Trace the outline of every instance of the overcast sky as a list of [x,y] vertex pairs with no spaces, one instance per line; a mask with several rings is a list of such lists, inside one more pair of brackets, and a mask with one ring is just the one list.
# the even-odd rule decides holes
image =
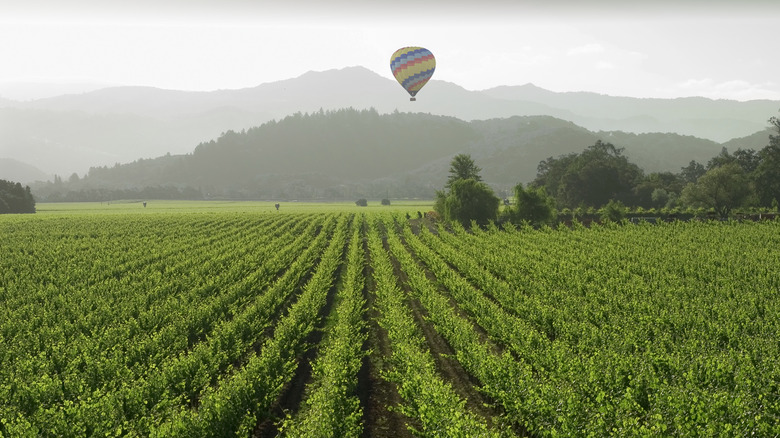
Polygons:
[[93,82],[122,85],[144,85],[170,89],[193,90],[237,89],[295,77],[304,73],[360,65],[390,79],[389,56],[398,48],[409,45],[425,46],[436,55],[437,69],[433,79],[446,80],[472,90],[529,83],[554,91],[589,91],[614,95],[649,97],[700,96],[733,99],[780,99],[780,58],[776,50],[780,20],[780,1],[661,0],[637,2],[630,0],[545,0],[541,1],[495,0],[397,0],[391,1],[233,0],[0,0],[0,85],[0,94],[11,98],[8,82]]

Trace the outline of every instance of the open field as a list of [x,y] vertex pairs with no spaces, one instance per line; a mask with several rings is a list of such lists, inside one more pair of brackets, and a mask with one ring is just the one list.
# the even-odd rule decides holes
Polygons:
[[[193,212],[203,213],[208,212],[241,212],[250,213],[277,212],[273,201],[187,201],[149,200],[145,208],[142,200],[125,200],[124,201],[94,202],[37,203],[37,212],[47,214],[52,213],[61,214],[84,213],[108,214],[117,213],[148,213]],[[391,206],[382,206],[378,200],[371,200],[366,207],[357,207],[354,202],[335,203],[331,202],[280,202],[279,212],[400,212],[416,215],[417,211],[425,212],[431,210],[433,201],[429,200],[393,200]]]
[[278,213],[271,203],[149,201],[145,209],[140,203],[84,204],[38,204],[39,214],[0,217],[0,436],[417,436],[779,436],[780,422],[780,222],[701,222],[602,226],[516,231],[411,228],[404,214],[430,210],[430,203],[378,205],[283,203]]

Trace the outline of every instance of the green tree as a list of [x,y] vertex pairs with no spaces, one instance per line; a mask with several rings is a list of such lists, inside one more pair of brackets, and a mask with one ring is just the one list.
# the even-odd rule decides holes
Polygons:
[[442,190],[436,190],[436,196],[433,207],[433,210],[437,212],[441,217],[445,217],[445,203],[449,192]]
[[437,211],[446,220],[459,222],[466,227],[474,220],[480,225],[485,225],[497,218],[500,200],[486,184],[471,178],[452,181],[449,193],[444,196],[441,203],[437,203],[443,211]]
[[702,164],[693,160],[685,167],[681,168],[680,176],[682,180],[686,183],[695,183],[701,176],[705,174],[707,169]]
[[556,198],[561,190],[562,181],[569,168],[577,159],[580,156],[574,152],[569,154],[560,156],[556,158],[550,157],[546,160],[542,160],[537,167],[537,176],[533,183],[534,186],[541,186],[545,187],[548,194]]
[[667,205],[670,200],[676,198],[682,190],[684,184],[681,176],[670,172],[653,172],[644,177],[634,190],[635,196],[635,201],[634,205],[646,208],[661,208]]
[[727,218],[733,208],[744,205],[752,193],[748,178],[740,165],[736,161],[708,170],[696,183],[688,184],[683,190],[681,197],[684,204],[694,207],[712,207],[721,218]]
[[661,188],[655,188],[651,195],[652,208],[671,208],[675,206],[679,197],[679,193],[674,192],[670,192],[665,189]]
[[773,117],[769,121],[779,134],[769,136],[769,144],[758,153],[760,161],[753,173],[758,200],[761,206],[770,206],[774,200],[780,199],[780,119]]
[[451,162],[448,179],[445,187],[450,189],[454,182],[458,180],[473,179],[478,182],[482,181],[480,174],[481,168],[477,166],[469,154],[457,154]]
[[0,214],[5,213],[36,213],[35,200],[28,185],[24,187],[19,183],[0,179]]
[[707,170],[722,166],[729,163],[736,163],[740,165],[748,175],[756,169],[760,161],[760,156],[754,149],[743,149],[739,148],[732,154],[729,153],[726,147],[723,147],[719,155],[710,159],[707,165]]
[[742,167],[745,172],[749,175],[754,172],[760,163],[761,159],[760,155],[753,149],[743,149],[739,148],[734,152],[733,156],[736,162]]
[[481,181],[480,169],[469,155],[461,154],[455,156],[451,162],[450,173],[446,187],[450,191],[437,191],[434,209],[438,214],[446,220],[459,222],[467,227],[474,219],[479,225],[484,225],[497,218],[500,199],[494,194],[493,190]]
[[620,201],[612,200],[604,206],[600,211],[600,217],[602,221],[620,222],[626,217],[627,209]]
[[523,222],[527,222],[534,226],[539,226],[545,224],[550,225],[554,224],[557,218],[557,212],[555,200],[547,194],[544,187],[530,187],[524,188],[522,182],[515,186],[514,190],[516,203],[514,207],[510,208],[505,211],[506,217],[511,223],[518,224]]
[[727,147],[722,147],[721,152],[716,156],[710,159],[706,165],[706,169],[709,170],[734,162],[735,158],[729,153]]
[[555,160],[551,158],[540,163],[539,169],[540,173],[534,181],[534,186],[544,186],[549,194],[555,197],[559,206],[572,208],[582,204],[593,207],[603,206],[612,199],[620,200],[627,203],[634,203],[634,187],[640,182],[643,176],[642,170],[622,155],[623,149],[599,140],[594,145],[587,148],[580,155],[567,155]]
[[358,206],[363,206],[363,207],[367,206],[367,200],[364,198],[360,198],[362,199],[359,199],[354,203]]

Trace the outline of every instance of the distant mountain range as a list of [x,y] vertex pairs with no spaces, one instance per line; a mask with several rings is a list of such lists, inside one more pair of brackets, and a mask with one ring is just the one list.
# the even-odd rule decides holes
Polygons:
[[34,166],[12,159],[4,158],[0,158],[0,178],[8,181],[29,183],[30,182],[49,179],[51,177]]
[[[764,131],[769,117],[777,114],[780,102],[764,100],[743,102],[700,98],[652,99],[614,97],[592,93],[555,93],[530,85],[494,88],[482,91],[470,91],[451,83],[433,80],[419,93],[417,102],[409,102],[407,95],[397,83],[362,67],[350,67],[345,69],[307,73],[297,78],[259,85],[253,88],[207,92],[189,92],[140,87],[117,87],[24,102],[0,99],[0,158],[13,159],[39,169],[48,175],[56,173],[66,177],[75,171],[83,175],[91,167],[131,162],[137,159],[191,153],[197,144],[214,139],[229,130],[240,131],[294,114],[346,108],[375,109],[378,113],[413,112],[450,116],[461,120],[491,123],[491,119],[542,115],[572,122],[594,133],[608,130],[615,139],[642,133],[667,133],[701,138],[718,144]],[[648,162],[665,160],[648,149]],[[587,145],[577,144],[570,146],[578,150]],[[554,148],[548,145],[549,155],[554,155]],[[692,159],[698,152],[690,151]]]
[[118,85],[105,82],[81,81],[45,82],[27,81],[4,81],[0,83],[0,102],[4,99],[20,101],[26,101],[46,98],[68,94],[75,94],[97,90]]
[[[469,153],[481,168],[483,179],[505,197],[518,182],[528,183],[535,178],[539,162],[547,158],[583,150],[601,140],[623,148],[626,156],[648,172],[665,171],[677,172],[692,160],[704,163],[718,154],[724,145],[710,140],[676,134],[635,134],[616,131],[593,132],[570,122],[548,116],[523,116],[467,122],[453,117],[401,112],[382,114],[375,110],[343,109],[293,115],[242,132],[228,131],[217,139],[199,144],[192,153],[140,160],[128,164],[93,168],[86,177],[56,184],[41,184],[33,188],[45,196],[54,192],[80,192],[111,199],[118,191],[162,187],[201,193],[204,197],[263,199],[312,199],[335,200],[365,198],[431,198],[446,182],[451,159],[457,153]],[[768,143],[770,130],[734,141],[729,147],[759,149]]]

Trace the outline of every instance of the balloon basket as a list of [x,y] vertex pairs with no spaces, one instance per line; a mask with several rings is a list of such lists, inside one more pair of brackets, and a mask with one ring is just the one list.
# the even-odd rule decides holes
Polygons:
[[416,101],[416,98],[415,97],[411,97],[410,100],[411,101]]

